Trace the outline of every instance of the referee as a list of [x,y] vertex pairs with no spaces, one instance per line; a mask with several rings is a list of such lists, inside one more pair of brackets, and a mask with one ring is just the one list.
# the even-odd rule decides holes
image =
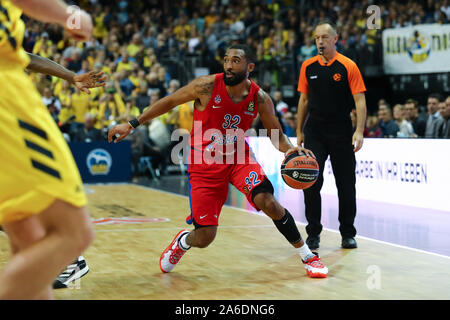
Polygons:
[[[352,60],[337,52],[335,47],[338,37],[335,26],[329,22],[321,22],[316,25],[315,32],[315,40],[319,54],[303,62],[299,77],[298,90],[301,94],[298,105],[298,122],[297,133],[298,145],[311,150],[315,154],[320,170],[318,179],[314,185],[304,191],[305,213],[308,224],[306,228],[308,235],[306,242],[311,249],[319,249],[321,228],[321,197],[320,193],[323,183],[323,172],[326,159],[330,156],[331,163],[337,186],[339,202],[339,228],[342,238],[341,247],[346,248],[356,248],[354,220],[356,215],[355,168],[355,157],[354,153],[361,149],[363,142],[363,133],[366,115],[365,86],[360,72],[356,64]],[[350,115],[351,110],[356,108],[357,121],[355,133],[353,130]]]

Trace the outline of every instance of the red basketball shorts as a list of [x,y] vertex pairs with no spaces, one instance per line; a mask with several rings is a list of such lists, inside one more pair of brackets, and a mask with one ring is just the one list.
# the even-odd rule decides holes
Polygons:
[[213,225],[217,226],[219,217],[222,207],[226,201],[228,195],[229,183],[236,187],[239,191],[245,194],[249,203],[257,210],[261,210],[252,202],[252,190],[267,178],[261,166],[257,163],[247,163],[245,164],[190,164],[188,177],[189,181],[189,194],[191,209],[191,216],[186,220],[190,223],[189,218],[194,220],[197,225],[206,226]]

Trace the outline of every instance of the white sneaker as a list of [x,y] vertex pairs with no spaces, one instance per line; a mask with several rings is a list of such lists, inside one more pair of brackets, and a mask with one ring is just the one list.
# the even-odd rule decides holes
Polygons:
[[167,273],[172,271],[186,251],[180,248],[178,241],[180,237],[189,233],[189,230],[183,229],[177,234],[171,243],[163,252],[160,258],[160,268],[162,272]]
[[67,288],[69,284],[79,279],[85,275],[89,272],[89,268],[83,256],[79,256],[77,260],[76,260],[63,271],[53,283],[53,289]]

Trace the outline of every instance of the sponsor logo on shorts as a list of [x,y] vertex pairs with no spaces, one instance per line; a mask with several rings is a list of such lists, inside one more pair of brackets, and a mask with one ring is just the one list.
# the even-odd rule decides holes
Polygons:
[[112,165],[112,158],[108,151],[103,149],[99,148],[93,150],[87,155],[86,162],[90,174],[95,175],[108,175]]

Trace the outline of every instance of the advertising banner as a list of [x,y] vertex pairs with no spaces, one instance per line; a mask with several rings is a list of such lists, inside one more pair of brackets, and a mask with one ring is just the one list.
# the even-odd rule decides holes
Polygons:
[[406,27],[387,29],[383,31],[382,36],[383,49],[384,71],[387,74],[410,74],[450,72],[450,24],[423,24]]
[[[450,212],[450,140],[442,139],[365,139],[363,148],[355,154],[356,158],[356,188],[357,198],[381,202],[441,210]],[[294,196],[298,191],[287,186],[283,181],[280,174],[280,167],[284,157],[282,153],[276,151],[269,138],[249,137],[248,141],[257,159],[276,188],[280,188]],[[338,195],[330,160],[328,159],[325,164],[324,171],[324,183],[322,189],[322,194]],[[290,138],[292,143],[296,146],[296,138]]]
[[131,180],[131,145],[130,141],[123,141],[117,144],[105,142],[93,142],[89,143],[81,142],[71,142],[69,145],[81,175],[83,183],[99,183],[122,182],[127,182]]

